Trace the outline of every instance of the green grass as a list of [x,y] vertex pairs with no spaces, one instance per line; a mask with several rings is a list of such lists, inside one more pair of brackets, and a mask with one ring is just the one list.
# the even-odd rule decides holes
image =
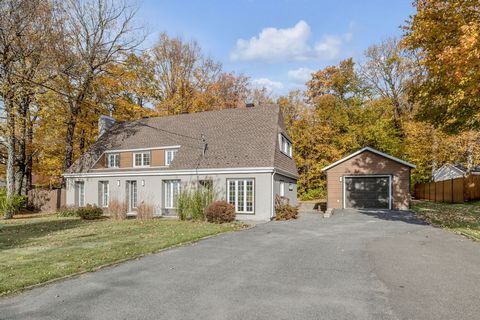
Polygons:
[[477,241],[480,241],[480,202],[472,202],[461,204],[453,204],[424,201],[413,201],[412,208],[416,213],[419,218],[433,225],[449,229],[455,232],[463,235]]
[[68,218],[51,215],[45,215],[40,217],[16,219],[0,222],[0,296],[21,290],[26,287],[65,276],[93,270],[101,266],[159,251],[165,248],[197,240],[207,236],[243,228],[245,226],[237,223],[218,225],[205,222],[176,221],[159,219],[149,220],[110,220],[84,221],[77,218]]

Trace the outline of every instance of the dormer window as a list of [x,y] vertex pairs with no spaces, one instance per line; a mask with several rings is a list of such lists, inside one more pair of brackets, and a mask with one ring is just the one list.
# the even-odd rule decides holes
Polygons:
[[292,145],[291,143],[284,135],[280,134],[280,148],[281,152],[290,157],[292,157]]
[[134,153],[134,166],[137,167],[143,167],[150,166],[150,152],[140,152],[138,153]]
[[120,155],[117,153],[113,153],[111,154],[107,154],[107,167],[110,168],[119,168],[120,162]]
[[168,149],[170,150],[166,150],[165,163],[167,166],[171,165],[172,161],[173,161],[178,150],[179,149]]

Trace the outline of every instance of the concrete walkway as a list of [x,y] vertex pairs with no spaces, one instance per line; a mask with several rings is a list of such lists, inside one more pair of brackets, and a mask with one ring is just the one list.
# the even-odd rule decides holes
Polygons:
[[0,299],[0,319],[243,319],[476,319],[480,313],[480,245],[460,236],[419,223],[411,217],[396,213],[357,212],[344,210],[337,212],[331,219],[323,219],[319,214],[303,214],[298,221],[263,223],[250,230],[226,234],[191,245],[174,249],[92,273],[32,290],[16,296]]

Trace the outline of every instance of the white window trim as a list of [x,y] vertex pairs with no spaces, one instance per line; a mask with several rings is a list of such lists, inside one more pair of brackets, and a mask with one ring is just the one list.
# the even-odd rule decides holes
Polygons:
[[[151,152],[149,151],[146,151],[142,152],[136,152],[132,154],[133,160],[133,167],[140,168],[150,167],[151,165]],[[142,155],[141,156],[141,165],[136,165],[136,163],[135,159],[138,154]],[[148,154],[149,156],[149,164],[147,165],[144,164],[144,154]]]
[[279,192],[281,197],[285,197],[285,183],[284,181],[280,181],[280,189],[279,187],[280,191]]
[[[120,166],[120,154],[118,153],[108,153],[106,154],[107,158],[107,168],[119,168]],[[116,162],[115,160],[113,161],[114,165],[112,167],[111,165],[110,158],[111,156],[119,158],[118,159],[118,165],[115,165]]]
[[[235,197],[235,205],[234,203],[236,215],[237,214],[255,214],[255,179],[253,178],[241,178],[237,179],[227,179],[227,198],[229,202],[230,198],[229,200],[230,190],[230,181],[234,181]],[[244,210],[240,211],[238,209],[238,184],[239,180],[244,182],[244,186],[243,205]],[[252,181],[252,209],[253,210],[249,211],[246,210],[247,206],[247,195],[246,191],[247,185],[247,181]]]
[[346,178],[352,178],[359,177],[357,178],[366,177],[377,177],[379,178],[384,177],[388,177],[389,181],[388,183],[389,185],[388,189],[389,193],[389,200],[388,202],[389,206],[389,210],[392,210],[392,184],[393,178],[392,180],[392,175],[383,175],[379,174],[381,175],[352,175],[342,176],[342,190],[343,192],[342,197],[343,206],[344,210],[346,207],[346,196],[345,198],[346,192],[346,184],[345,182]]
[[[176,156],[176,154],[178,151],[178,149],[166,149],[165,152],[165,164],[166,166],[170,166]],[[168,154],[171,153],[172,153],[172,157],[169,163],[167,160],[168,160]]]

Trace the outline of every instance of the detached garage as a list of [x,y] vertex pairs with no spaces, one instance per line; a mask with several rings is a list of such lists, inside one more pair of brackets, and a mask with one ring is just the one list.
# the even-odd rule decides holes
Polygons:
[[415,165],[381,152],[372,148],[366,147],[322,169],[327,175],[327,208],[382,209],[409,210],[410,194],[410,171]]

